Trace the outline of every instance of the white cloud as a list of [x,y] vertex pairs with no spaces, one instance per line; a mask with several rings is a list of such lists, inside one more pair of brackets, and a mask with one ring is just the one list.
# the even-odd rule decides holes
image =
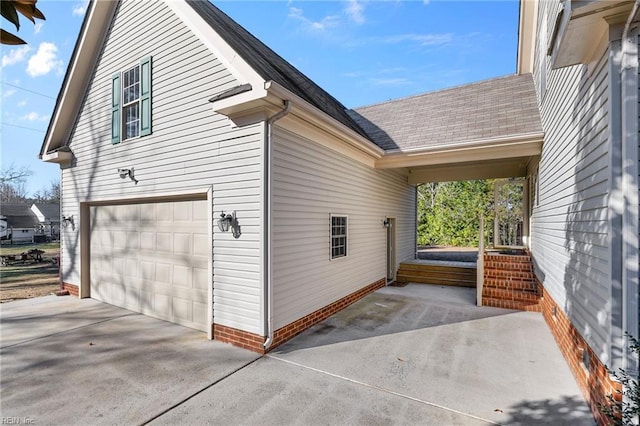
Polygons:
[[381,41],[388,43],[399,43],[407,41],[411,41],[416,42],[423,46],[428,46],[443,45],[450,44],[453,40],[453,34],[449,33],[443,33],[441,34],[436,33],[432,34],[404,34],[386,37]]
[[2,67],[13,65],[22,61],[26,58],[27,53],[30,51],[30,47],[27,45],[17,48],[11,49],[7,55],[2,55]]
[[37,53],[30,57],[26,71],[31,77],[35,77],[45,75],[54,70],[58,72],[62,72],[63,62],[57,56],[57,48],[54,43],[44,42],[39,45]]
[[369,80],[373,85],[380,86],[402,86],[412,84],[410,80],[406,78],[373,78]]
[[36,121],[45,121],[49,120],[49,116],[43,115],[41,115],[36,112],[30,112],[20,117],[20,120],[29,121],[33,122]]
[[3,98],[7,98],[15,94],[18,91],[15,89],[8,89],[2,91],[2,96]]
[[423,0],[423,4],[428,5],[430,2],[430,0]]
[[321,31],[337,26],[339,21],[338,17],[334,15],[330,15],[326,16],[319,21],[314,21],[309,19],[304,16],[304,12],[302,9],[294,7],[290,7],[288,17],[292,19],[296,20],[302,23],[305,29],[315,31]]
[[74,5],[72,9],[72,14],[75,16],[84,16],[85,13],[89,2],[89,0],[84,0],[75,4]]
[[36,21],[34,28],[34,34],[39,34],[44,24],[45,23],[37,22]]
[[27,101],[25,100],[21,100],[23,101],[19,101],[17,105],[19,107],[23,107],[27,105]]
[[345,12],[351,21],[355,22],[356,24],[361,25],[365,23],[365,18],[363,14],[364,10],[364,6],[356,0],[349,0],[345,8]]

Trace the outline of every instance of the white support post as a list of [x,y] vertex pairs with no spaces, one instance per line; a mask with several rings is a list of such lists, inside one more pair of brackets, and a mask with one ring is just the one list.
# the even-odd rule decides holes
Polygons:
[[476,286],[477,294],[477,306],[482,306],[482,297],[484,278],[484,252],[485,248],[484,235],[484,219],[481,214],[479,224],[479,244],[478,248],[477,269],[477,288]]

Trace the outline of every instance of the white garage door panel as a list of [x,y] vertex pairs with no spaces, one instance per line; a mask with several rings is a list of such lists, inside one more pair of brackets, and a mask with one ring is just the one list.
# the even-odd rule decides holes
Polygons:
[[145,314],[201,330],[207,332],[207,300],[210,281],[208,276],[209,246],[207,215],[207,201],[202,200],[109,206],[94,206],[90,208],[91,222],[91,297],[112,304]]

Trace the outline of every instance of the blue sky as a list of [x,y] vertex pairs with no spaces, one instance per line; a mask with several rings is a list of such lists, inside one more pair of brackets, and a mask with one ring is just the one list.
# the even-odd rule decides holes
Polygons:
[[[508,74],[515,73],[518,14],[518,1],[393,1],[338,0],[332,1],[222,1],[215,4],[348,107],[357,107]],[[22,18],[20,32],[2,19],[2,27],[18,35],[29,43],[26,47],[1,46],[1,165],[4,170],[12,164],[29,168],[34,172],[27,183],[27,189],[30,194],[59,179],[59,166],[41,162],[37,157],[84,14],[86,1],[39,0],[38,6],[48,19],[34,24]]]

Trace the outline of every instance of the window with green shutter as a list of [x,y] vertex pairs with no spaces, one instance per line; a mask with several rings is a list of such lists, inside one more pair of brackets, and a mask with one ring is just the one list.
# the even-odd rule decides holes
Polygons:
[[136,65],[112,77],[112,127],[111,140],[114,145],[122,140],[127,140],[151,134],[152,128],[151,122],[152,64],[151,57],[146,57]]

